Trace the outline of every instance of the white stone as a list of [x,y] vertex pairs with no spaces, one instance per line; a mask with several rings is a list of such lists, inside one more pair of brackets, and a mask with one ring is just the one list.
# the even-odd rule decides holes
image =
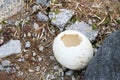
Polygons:
[[39,46],[39,49],[42,53],[44,49],[44,47],[43,46]]
[[93,30],[92,27],[93,26],[91,26],[86,23],[82,21],[81,22],[77,21],[69,27],[65,28],[68,30],[74,30],[78,31],[82,33],[86,36],[87,36],[87,37],[90,41],[95,40],[96,36],[97,37],[99,30]]
[[37,30],[39,29],[39,25],[36,23],[34,23],[34,29]]
[[21,44],[19,40],[10,40],[10,41],[0,47],[0,58],[6,57],[12,55],[13,54],[17,54],[21,52]]
[[65,73],[67,76],[72,76],[72,75],[74,71],[72,70],[70,70]]
[[69,10],[64,9],[60,9],[60,12],[56,14],[55,12],[51,12],[49,13],[49,17],[51,21],[51,24],[56,26],[62,31],[63,30],[65,26],[74,14],[75,13]]
[[31,45],[29,41],[25,42],[25,48],[29,48]]

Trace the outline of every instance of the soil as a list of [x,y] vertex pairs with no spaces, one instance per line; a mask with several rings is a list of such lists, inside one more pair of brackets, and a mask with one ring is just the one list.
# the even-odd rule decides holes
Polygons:
[[[116,0],[107,0],[106,2],[103,0],[83,0],[85,1],[79,0],[57,0],[56,3],[55,3],[48,7],[40,5],[42,9],[39,9],[33,13],[32,12],[32,7],[36,4],[34,0],[28,0],[30,1],[26,2],[26,6],[18,13],[8,18],[2,22],[0,23],[4,26],[0,33],[0,38],[4,37],[3,38],[4,42],[0,44],[1,45],[5,44],[7,42],[11,39],[18,39],[21,41],[22,45],[22,51],[20,54],[16,55],[12,55],[5,58],[2,58],[0,61],[6,60],[10,60],[12,65],[8,66],[12,69],[8,74],[6,71],[0,71],[0,80],[83,80],[83,76],[85,71],[85,69],[78,71],[73,71],[73,75],[66,75],[66,71],[67,72],[71,70],[65,68],[59,64],[56,60],[53,55],[52,48],[52,44],[55,37],[61,31],[56,27],[52,25],[51,26],[50,20],[46,22],[39,21],[36,16],[36,14],[40,11],[48,16],[48,12],[52,9],[59,9],[63,8],[71,10],[75,12],[75,15],[74,15],[69,23],[73,23],[77,20],[80,21],[84,21],[88,23],[88,19],[94,20],[96,21],[92,25],[94,29],[100,29],[99,33],[95,40],[93,41],[92,42],[94,48],[99,48],[99,46],[106,37],[111,33],[119,29],[120,29],[120,20],[118,20],[118,16],[120,19],[120,2]],[[24,25],[20,24],[17,26],[14,24],[16,21],[20,21],[21,19],[21,22],[26,21]],[[37,30],[35,30],[33,26],[35,22],[36,23],[41,27]],[[31,47],[25,47],[25,42],[29,41],[31,45],[29,46]],[[99,3],[99,5],[92,7],[90,6],[96,3]],[[14,23],[10,24],[5,22],[6,21],[7,21],[10,20]],[[23,61],[19,61],[19,59],[24,59]],[[58,66],[58,69],[55,69],[55,66]]]

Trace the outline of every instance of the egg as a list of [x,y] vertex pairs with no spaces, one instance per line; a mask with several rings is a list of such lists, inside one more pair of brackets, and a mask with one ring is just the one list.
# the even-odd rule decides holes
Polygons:
[[71,30],[68,30],[64,31],[57,35],[53,42],[53,52],[56,59],[61,65],[69,69],[76,70],[80,70],[86,67],[92,58],[93,56],[93,48],[91,43],[85,35],[77,31]]

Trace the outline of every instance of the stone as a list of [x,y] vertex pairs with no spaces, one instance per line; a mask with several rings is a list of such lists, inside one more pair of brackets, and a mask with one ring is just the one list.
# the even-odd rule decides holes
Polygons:
[[92,27],[93,26],[91,26],[86,23],[82,21],[81,22],[77,21],[75,23],[65,29],[68,30],[74,30],[78,31],[82,33],[87,37],[88,37],[88,38],[90,41],[95,40],[96,36],[97,37],[99,30],[93,30]]
[[5,60],[1,62],[2,66],[5,66],[3,67],[8,66],[9,66],[11,62],[9,60]]
[[34,29],[37,30],[39,29],[39,25],[36,23],[34,23]]
[[6,18],[11,16],[15,14],[21,10],[22,8],[23,10],[24,5],[25,5],[23,0],[0,0],[0,21],[4,20],[2,19],[6,19]]
[[70,70],[65,73],[67,76],[73,76],[71,75],[75,72],[72,70]]
[[25,48],[29,48],[31,45],[29,41],[25,42]]
[[5,44],[3,44],[0,48],[0,58],[3,58],[9,56],[13,54],[17,54],[21,52],[21,45],[20,40],[11,40]]
[[65,26],[74,14],[75,13],[70,10],[62,9],[59,10],[58,9],[56,13],[54,10],[50,12],[49,13],[49,17],[51,21],[51,24],[57,27],[62,31],[63,30]]
[[50,0],[36,0],[36,2],[48,7],[49,5],[50,7]]
[[43,21],[48,21],[48,17],[44,14],[40,12],[37,14],[37,16],[38,20]]
[[113,33],[106,39],[105,40],[101,46],[98,50],[97,54],[95,56],[91,62],[89,64],[87,68],[84,76],[84,80],[120,80],[120,30],[117,31]]

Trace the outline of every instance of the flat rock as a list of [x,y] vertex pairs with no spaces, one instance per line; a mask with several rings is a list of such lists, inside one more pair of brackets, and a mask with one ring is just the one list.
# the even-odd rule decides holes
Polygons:
[[24,1],[22,0],[0,0],[0,21],[2,21],[2,20],[15,14],[20,11],[23,7],[24,5]]
[[37,16],[38,20],[43,21],[48,21],[48,17],[44,14],[40,12],[37,14]]
[[53,11],[49,12],[49,17],[51,21],[51,24],[58,27],[61,31],[63,30],[65,26],[74,14],[75,13],[69,10],[64,9],[60,9],[60,10],[55,11],[57,12]]
[[45,6],[50,6],[50,0],[36,0],[36,2],[41,4]]
[[0,58],[6,57],[12,55],[13,54],[17,54],[21,52],[21,44],[19,40],[11,40],[5,44],[3,44],[0,48]]
[[99,30],[93,30],[92,27],[93,26],[91,26],[86,23],[82,21],[81,22],[77,21],[69,27],[66,28],[66,30],[75,30],[80,32],[87,36],[90,41],[95,40],[96,36],[97,37]]
[[88,66],[84,76],[84,80],[120,80],[120,30],[118,31],[117,31],[113,33],[104,41],[102,46],[99,49],[97,53],[93,59]]

